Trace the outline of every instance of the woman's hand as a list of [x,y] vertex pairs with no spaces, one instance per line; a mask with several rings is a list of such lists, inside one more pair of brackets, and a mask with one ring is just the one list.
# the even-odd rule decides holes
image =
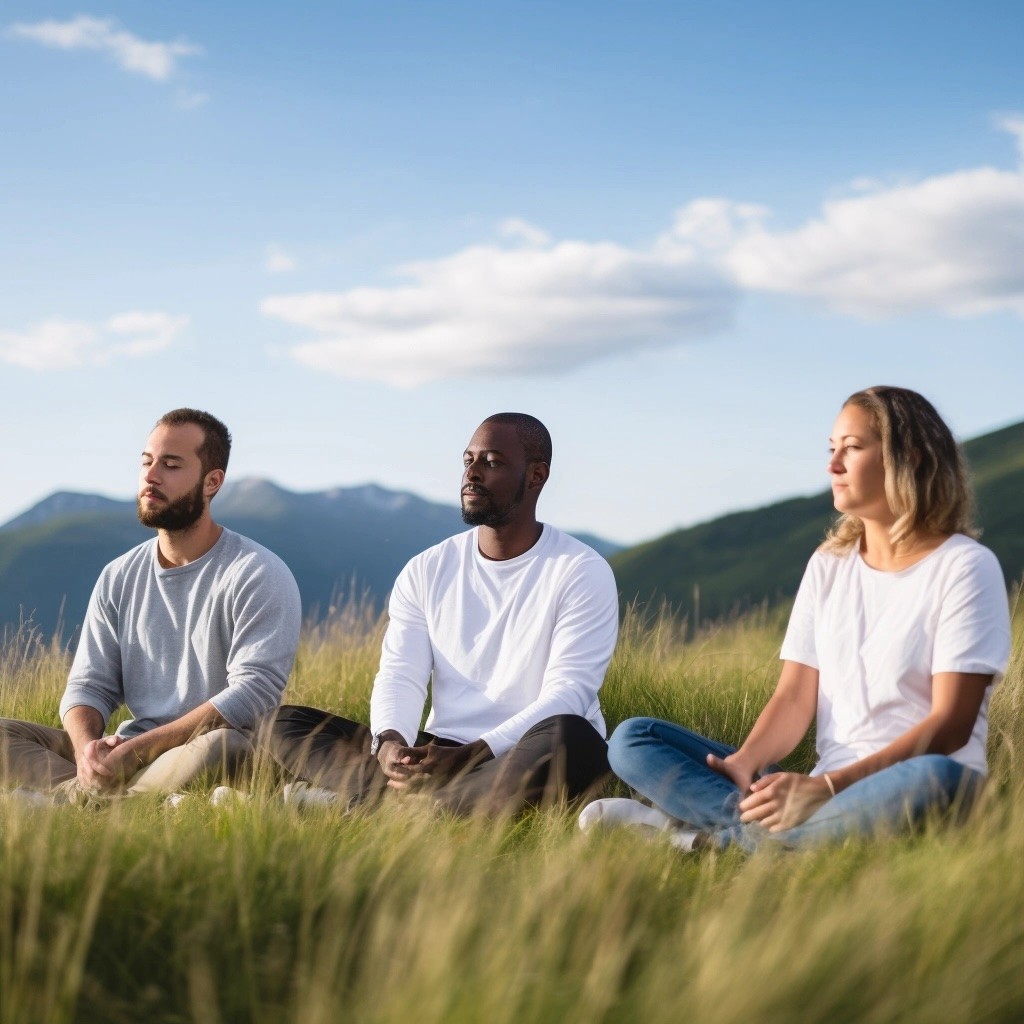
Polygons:
[[756,773],[754,769],[747,767],[739,756],[739,751],[724,758],[720,758],[712,754],[707,755],[706,762],[708,766],[734,783],[741,794],[746,794],[750,791],[752,782]]
[[761,777],[750,785],[751,793],[739,803],[740,819],[743,823],[758,823],[771,832],[780,832],[802,823],[831,798],[831,793],[825,780],[821,777],[812,777],[798,773],[778,772]]

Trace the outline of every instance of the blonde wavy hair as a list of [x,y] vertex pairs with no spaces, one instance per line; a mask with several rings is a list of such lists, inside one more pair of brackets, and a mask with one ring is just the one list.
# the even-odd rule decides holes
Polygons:
[[[973,524],[975,507],[965,459],[949,428],[929,401],[913,390],[879,385],[851,395],[842,406],[854,405],[866,410],[881,440],[887,502],[897,519],[889,531],[893,546],[906,545],[917,534],[943,534],[962,533],[972,537],[978,534]],[[842,554],[861,542],[864,532],[863,520],[844,512],[828,532],[821,550]]]

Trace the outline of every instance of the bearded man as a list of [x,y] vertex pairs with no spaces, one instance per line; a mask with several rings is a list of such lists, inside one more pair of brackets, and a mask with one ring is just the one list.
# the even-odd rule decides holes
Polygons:
[[[43,793],[56,802],[83,803],[96,796],[172,792],[208,770],[236,768],[252,748],[251,737],[259,722],[277,707],[293,664],[301,621],[300,597],[292,574],[278,557],[254,542],[215,523],[209,505],[223,484],[232,440],[224,424],[206,412],[183,407],[161,417],[146,442],[142,457],[137,503],[139,520],[158,534],[106,566],[94,589],[59,711],[63,729],[12,720],[0,720],[0,779],[27,795]],[[110,718],[124,704],[129,716],[112,735],[104,735]]]
[[[371,698],[370,727],[309,707],[283,706],[271,733],[271,751],[298,780],[288,786],[285,798],[294,803],[336,803],[345,808],[377,801],[385,791],[430,793],[437,807],[459,813],[503,814],[584,794],[608,773],[604,723],[597,695],[616,641],[619,600],[609,564],[589,547],[536,518],[536,504],[549,474],[552,441],[542,422],[524,413],[503,413],[489,417],[478,427],[464,453],[461,495],[463,520],[474,528],[418,554],[401,572],[390,598],[388,626]],[[429,685],[431,711],[421,732],[420,723]]]

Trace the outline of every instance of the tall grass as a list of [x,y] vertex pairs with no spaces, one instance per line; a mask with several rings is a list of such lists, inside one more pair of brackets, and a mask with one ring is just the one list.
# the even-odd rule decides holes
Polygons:
[[[799,853],[718,854],[690,857],[630,834],[579,835],[572,812],[535,814],[502,825],[437,817],[415,800],[397,798],[374,815],[341,816],[329,810],[298,813],[274,800],[272,772],[263,765],[252,782],[255,799],[233,807],[212,807],[200,797],[173,810],[154,800],[123,801],[103,810],[30,808],[9,797],[0,800],[0,1022],[34,1021],[359,1022],[689,1021],[1015,1021],[1024,1017],[1024,634],[1018,616],[1012,666],[991,707],[994,786],[967,826],[954,830],[933,822],[922,834]],[[628,617],[603,699],[610,724],[635,714],[659,714],[726,738],[740,739],[775,683],[782,620],[768,611],[690,637],[671,617]],[[306,632],[287,699],[363,717],[379,652],[381,621],[366,609],[350,605],[328,624]],[[53,721],[68,661],[61,648],[23,630],[0,650],[0,714]]]

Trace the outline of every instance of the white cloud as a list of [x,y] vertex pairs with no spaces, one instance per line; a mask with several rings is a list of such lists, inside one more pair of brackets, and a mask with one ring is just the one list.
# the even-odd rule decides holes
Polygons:
[[1019,159],[1024,165],[1024,113],[1012,113],[997,116],[994,120],[995,125],[998,129],[1014,136],[1017,143]]
[[[658,242],[668,250],[679,248],[720,268],[740,290],[779,292],[812,298],[838,311],[866,318],[930,311],[963,316],[1008,309],[1024,315],[1024,171],[980,167],[887,186],[877,179],[854,179],[849,188],[858,194],[824,202],[819,216],[790,231],[769,229],[770,210],[721,198],[697,199],[677,212],[672,228]],[[1001,117],[999,125],[1024,143],[1024,116]]]
[[[512,217],[498,227],[509,243],[472,246],[435,260],[402,267],[407,282],[394,287],[272,296],[260,303],[261,313],[305,330],[307,338],[291,347],[293,358],[317,370],[411,386],[439,378],[511,371],[524,373],[566,370],[612,354],[681,343],[728,327],[742,292],[777,292],[806,297],[840,312],[868,318],[926,311],[965,316],[1006,309],[1024,316],[1024,171],[982,167],[887,185],[876,179],[854,180],[854,194],[823,203],[820,215],[791,230],[772,230],[767,207],[720,198],[698,198],[676,212],[671,227],[648,248],[629,248],[609,242],[553,241],[537,227]],[[1024,116],[1007,115],[998,123],[1024,143]]]
[[472,246],[442,259],[408,265],[401,271],[412,283],[394,288],[358,288],[339,293],[309,293],[270,297],[261,302],[260,312],[320,335],[293,347],[291,354],[302,364],[348,377],[377,379],[408,388],[436,378],[505,372],[562,371],[623,350],[670,345],[722,329],[730,323],[734,302],[733,290],[716,274],[684,254],[633,250],[610,243],[567,241],[547,247],[505,248],[492,245]]
[[770,214],[770,209],[756,204],[735,202],[722,198],[699,198],[676,211],[671,229],[659,239],[658,248],[663,252],[685,251],[693,256],[715,254],[728,248],[741,236],[758,227]]
[[[771,232],[760,223],[749,224],[721,257],[741,288],[781,292],[811,297],[838,311],[862,317],[884,317],[919,311],[935,311],[960,316],[1010,309],[1024,316],[1024,171],[980,167],[927,178],[917,182],[823,203],[821,215],[793,231]],[[1002,126],[1024,140],[1024,118],[1004,118]]]
[[111,19],[102,19],[80,14],[68,21],[47,20],[31,24],[20,23],[12,25],[9,30],[10,36],[30,40],[52,48],[67,50],[87,50],[105,53],[123,69],[162,82],[168,80],[174,73],[180,59],[201,54],[203,49],[186,41],[162,42],[144,40],[121,28]]
[[175,104],[179,109],[186,110],[191,110],[203,105],[209,101],[209,94],[182,89],[177,91],[175,95]]
[[55,318],[40,322],[21,332],[0,331],[0,361],[35,371],[60,370],[105,363],[113,357],[122,356],[137,358],[162,350],[173,344],[189,324],[189,317],[158,312],[131,311],[115,315],[98,325]]
[[293,271],[297,268],[297,261],[288,253],[280,247],[275,245],[270,245],[265,249],[264,269],[269,273],[287,273]]
[[545,246],[551,241],[550,237],[545,231],[525,220],[518,218],[508,218],[499,225],[499,233],[502,237],[523,242],[532,246]]
[[869,176],[860,176],[851,180],[849,187],[851,191],[858,193],[866,193],[878,191],[885,187],[884,182]]

